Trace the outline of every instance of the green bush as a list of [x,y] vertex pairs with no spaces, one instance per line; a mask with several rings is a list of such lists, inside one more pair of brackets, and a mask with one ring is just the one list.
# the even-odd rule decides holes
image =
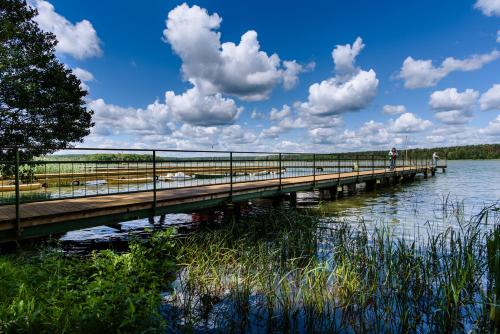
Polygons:
[[132,241],[128,252],[120,254],[109,250],[95,252],[88,256],[68,256],[57,250],[41,251],[34,256],[30,254],[0,257],[0,333],[93,333],[114,332],[121,333],[161,331],[165,325],[159,311],[161,300],[161,292],[169,289],[173,278],[175,256],[171,231],[159,232],[147,241]]

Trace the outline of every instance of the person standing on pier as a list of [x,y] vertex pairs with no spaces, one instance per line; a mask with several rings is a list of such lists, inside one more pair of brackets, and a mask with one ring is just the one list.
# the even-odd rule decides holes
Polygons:
[[390,169],[391,171],[395,169],[396,165],[396,159],[398,154],[395,147],[393,147],[389,152],[390,165]]
[[438,152],[433,152],[432,157],[432,164],[433,166],[437,166],[437,161],[440,159],[437,153]]

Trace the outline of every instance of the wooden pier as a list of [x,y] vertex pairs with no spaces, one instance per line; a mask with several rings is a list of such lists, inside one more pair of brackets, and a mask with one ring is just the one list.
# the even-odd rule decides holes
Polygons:
[[[422,174],[426,177],[435,174],[436,167],[425,163],[417,163],[398,167],[392,170],[375,164],[372,159],[372,169],[331,173],[317,173],[318,166],[314,164],[311,175],[287,177],[277,173],[270,179],[234,182],[231,176],[231,181],[215,184],[207,184],[171,189],[156,189],[156,182],[152,182],[155,188],[151,190],[77,198],[61,198],[61,199],[4,205],[0,205],[0,242],[58,234],[72,230],[122,222],[135,219],[146,218],[169,213],[188,212],[209,208],[214,208],[259,198],[267,198],[291,194],[292,199],[297,192],[314,190],[327,191],[333,197],[345,186],[352,186],[361,183],[366,184],[366,189],[373,189],[378,184],[387,184],[405,179],[412,179],[418,174]],[[149,170],[146,174],[152,178],[162,174],[154,168],[152,175]],[[273,168],[282,171],[281,159],[278,165],[267,166],[265,170]],[[229,168],[230,176],[237,172],[237,168]],[[260,167],[252,170],[264,170]]]

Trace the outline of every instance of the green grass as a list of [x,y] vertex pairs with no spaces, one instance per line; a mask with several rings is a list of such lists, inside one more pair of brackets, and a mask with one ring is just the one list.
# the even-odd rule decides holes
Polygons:
[[[458,230],[449,229],[435,236],[431,236],[422,244],[394,237],[387,226],[368,233],[361,221],[356,229],[345,223],[319,219],[315,216],[289,212],[284,216],[282,212],[224,226],[220,229],[194,235],[178,241],[179,252],[178,263],[184,268],[179,271],[170,303],[169,319],[180,331],[189,331],[195,328],[243,332],[258,328],[273,332],[333,332],[461,332],[465,331],[488,332],[494,330],[498,315],[494,290],[498,288],[498,272],[488,271],[487,243],[494,239],[498,248],[498,226],[495,232],[483,232],[482,227],[488,215],[482,214],[467,222],[458,221]],[[500,249],[489,252],[499,257]]]
[[148,241],[133,241],[128,252],[119,254],[109,250],[92,253],[88,256],[68,256],[54,248],[40,251],[0,257],[0,333],[112,333],[160,332],[166,324],[159,313],[160,292],[168,289],[172,278],[174,251],[170,230],[156,234]]
[[[224,332],[307,332],[387,333],[420,332],[424,333],[495,332],[499,322],[500,229],[498,225],[498,207],[488,208],[469,220],[454,206],[450,212],[443,206],[446,215],[456,214],[456,229],[449,228],[418,242],[396,237],[385,224],[369,232],[362,221],[354,225],[328,217],[322,208],[312,211],[267,211],[245,214],[241,220],[221,223],[188,235],[172,237],[171,231],[161,232],[146,241],[133,240],[127,252],[100,251],[87,256],[67,255],[55,248],[0,257],[0,333],[89,333],[118,332],[122,333],[209,330]],[[170,290],[164,301],[160,293]]]

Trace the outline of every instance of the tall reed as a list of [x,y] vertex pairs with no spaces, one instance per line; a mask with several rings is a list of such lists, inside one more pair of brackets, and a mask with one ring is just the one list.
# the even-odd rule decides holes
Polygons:
[[498,257],[498,231],[486,227],[488,213],[496,208],[489,208],[467,221],[461,213],[457,218],[457,224],[419,241],[395,237],[390,228],[383,225],[369,232],[362,221],[355,225],[310,213],[289,211],[244,218],[240,221],[177,240],[179,252],[178,262],[182,269],[178,272],[173,294],[169,296],[167,317],[175,330],[202,329],[241,332],[279,331],[322,332],[340,331],[351,332],[435,332],[491,331],[498,320]]

